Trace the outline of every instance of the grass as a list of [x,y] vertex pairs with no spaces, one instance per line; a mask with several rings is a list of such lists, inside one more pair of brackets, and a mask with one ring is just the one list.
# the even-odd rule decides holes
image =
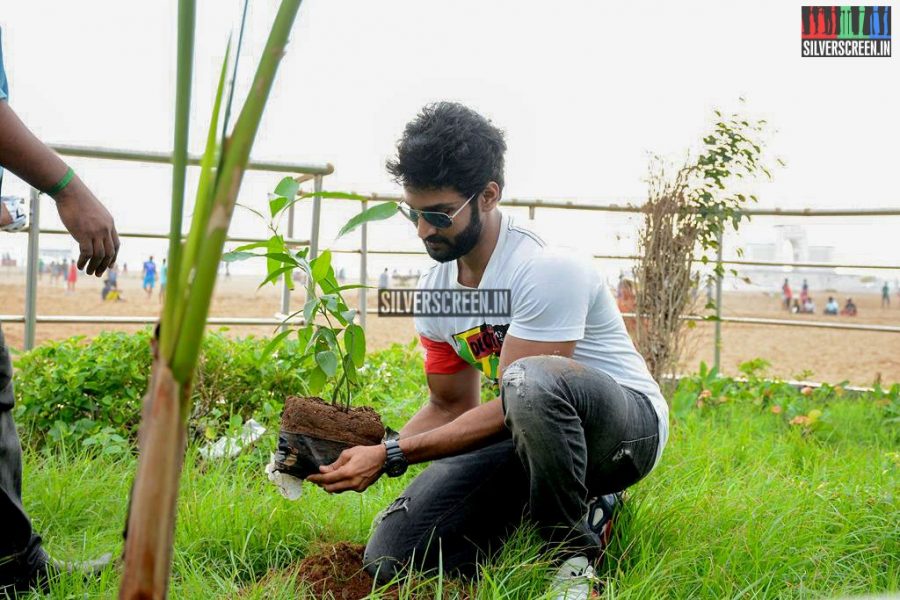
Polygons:
[[[744,401],[680,409],[662,462],[649,477],[632,488],[601,576],[606,583],[603,598],[826,598],[900,590],[900,427],[884,401],[845,397],[828,400],[823,422],[814,428],[790,425],[786,416]],[[288,569],[317,542],[345,540],[365,543],[373,516],[399,493],[414,472],[399,480],[382,479],[365,493],[330,496],[309,485],[298,503],[280,498],[262,472],[276,440],[270,432],[248,453],[229,463],[204,463],[192,447],[183,472],[171,598],[310,598],[297,589]],[[51,553],[61,558],[88,557],[119,550],[134,459],[57,452],[26,453],[24,502]],[[497,561],[484,566],[477,582],[462,585],[438,578],[406,583],[402,597],[453,597],[463,589],[476,590],[477,598],[540,598],[552,569],[526,530],[511,541]],[[112,570],[92,585],[66,578],[53,588],[51,598],[110,598],[116,595],[119,574]],[[398,402],[407,414],[415,405],[407,400]]]

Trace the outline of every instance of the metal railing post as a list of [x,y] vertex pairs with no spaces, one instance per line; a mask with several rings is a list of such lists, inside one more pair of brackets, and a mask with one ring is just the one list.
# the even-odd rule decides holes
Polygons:
[[26,264],[26,282],[24,316],[24,350],[30,350],[35,346],[36,326],[36,314],[37,286],[39,259],[40,211],[40,192],[32,187],[30,193],[30,217]]
[[318,194],[322,192],[322,175],[316,175],[314,181],[314,191],[313,206],[311,227],[309,260],[315,259],[318,255],[321,208],[321,198]]
[[723,257],[723,236],[724,222],[720,222],[720,226],[717,238],[716,282],[716,293],[715,310],[716,314],[714,340],[714,359],[713,366],[718,375],[720,368],[721,336],[722,299],[723,269],[724,269],[722,261]]
[[[367,272],[367,256],[368,252],[367,235],[367,223],[364,222],[361,227],[361,242],[360,265],[360,284],[365,287],[368,281]],[[367,305],[367,288],[362,286],[359,290],[359,313],[361,326],[365,329],[366,325]],[[362,212],[366,211],[368,207],[368,200],[362,200],[361,207]]]
[[[291,292],[289,280],[285,278],[283,282],[281,304],[281,313],[286,316],[291,314]],[[294,235],[294,222],[295,204],[293,203],[288,207],[287,239],[293,239]],[[281,326],[280,331],[284,331],[289,327],[285,324]],[[290,199],[295,201],[295,198]]]

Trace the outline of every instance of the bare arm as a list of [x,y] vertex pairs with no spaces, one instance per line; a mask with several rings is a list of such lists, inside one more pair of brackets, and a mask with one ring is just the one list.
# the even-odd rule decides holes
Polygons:
[[469,366],[459,372],[451,374],[428,374],[427,379],[429,391],[429,400],[406,424],[401,431],[401,437],[408,437],[434,429],[455,419],[465,412],[479,406],[480,392],[479,386],[481,375],[479,371]]
[[[112,217],[77,175],[56,197],[58,213],[65,227],[79,244],[80,254],[77,265],[80,270],[86,268],[87,275],[95,274],[99,277],[115,260],[119,246],[119,240]],[[49,190],[67,173],[67,167],[60,157],[37,138],[22,122],[6,101],[0,101],[0,155],[0,164],[37,189]]]
[[[455,455],[482,447],[507,435],[501,401],[499,398],[464,412],[451,421],[431,430],[400,438],[399,444],[409,463],[417,463]],[[323,473],[309,476],[308,480],[333,493],[351,490],[362,492],[380,477],[386,454],[385,447],[381,444],[370,446],[358,446],[344,451],[335,463],[320,468]],[[519,339],[508,335],[505,339],[500,359],[499,378],[507,366],[519,358],[535,355],[556,355],[572,357],[576,342],[537,342]]]
[[[435,429],[406,438],[401,436],[399,443],[409,463],[423,462],[454,455],[482,447],[507,435],[501,401],[499,398],[465,412],[450,422]],[[556,355],[572,357],[576,342],[538,342],[507,336],[501,352],[498,376],[502,382],[502,375],[508,365],[520,358],[537,355]]]

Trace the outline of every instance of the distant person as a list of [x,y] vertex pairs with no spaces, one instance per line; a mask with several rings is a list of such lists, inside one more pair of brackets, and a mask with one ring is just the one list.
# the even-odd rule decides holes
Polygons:
[[107,271],[107,278],[104,282],[104,286],[101,292],[101,299],[105,301],[121,301],[121,295],[117,285],[118,271],[118,266],[115,265]]
[[338,270],[337,278],[339,283],[343,283],[345,281],[346,277],[346,272],[344,267],[341,267],[339,271]]
[[813,300],[811,297],[807,297],[803,305],[803,313],[814,314],[815,312],[815,305]]
[[852,299],[853,298],[848,298],[844,307],[841,311],[841,315],[848,316],[857,316],[857,308],[855,304]]
[[61,286],[65,287],[68,273],[68,259],[64,259],[61,264],[59,270],[59,277]]
[[782,286],[783,298],[783,302],[785,310],[791,310],[792,306],[791,302],[792,300],[792,292],[789,281],[786,277]]
[[791,307],[790,312],[793,314],[797,314],[801,312],[802,308],[799,302],[799,299],[795,298]]
[[38,264],[38,270],[39,280],[43,281],[43,277],[46,269],[46,267],[45,263],[43,259],[39,259]]
[[78,274],[75,261],[74,260],[70,263],[69,268],[68,275],[66,279],[67,285],[67,293],[74,293],[75,291],[76,283],[78,278]]
[[801,303],[805,303],[807,298],[809,297],[809,286],[806,279],[804,279],[802,284],[801,293],[800,297]]
[[386,267],[383,272],[379,276],[379,283],[378,285],[379,289],[385,289],[389,287],[390,283],[390,277],[388,273],[388,269]]
[[123,277],[127,276],[128,271],[128,267],[127,263],[123,263],[122,269],[122,273]]
[[888,282],[885,282],[882,288],[881,307],[883,308],[890,307],[890,288]]
[[146,293],[148,298],[151,298],[157,277],[157,266],[151,255],[148,260],[143,263],[142,271],[143,275],[143,281],[142,288]]
[[824,314],[827,315],[838,315],[840,310],[838,302],[836,301],[834,297],[829,297],[828,301],[825,307]]
[[160,274],[159,279],[160,285],[159,300],[161,303],[164,302],[167,280],[167,259],[164,258],[160,270]]

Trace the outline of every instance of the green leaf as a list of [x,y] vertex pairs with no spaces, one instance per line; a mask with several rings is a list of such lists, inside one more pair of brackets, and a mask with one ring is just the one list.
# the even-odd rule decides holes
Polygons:
[[344,355],[342,361],[344,372],[347,378],[351,384],[356,385],[358,384],[357,367],[352,359],[349,355]]
[[265,240],[261,241],[255,242],[239,246],[233,249],[233,252],[243,252],[255,249],[262,248],[268,248],[270,240]]
[[319,304],[320,300],[314,297],[315,298],[310,298],[305,302],[303,311],[304,317],[304,321],[308,324],[312,324],[313,315]]
[[264,362],[283,342],[292,332],[291,328],[279,333],[273,338],[268,343],[263,350],[260,357],[260,363]]
[[256,257],[260,257],[264,255],[249,252],[234,250],[234,251],[223,253],[222,258],[223,262],[236,262],[245,260]]
[[283,261],[277,260],[273,257],[282,254],[286,254],[286,249],[284,245],[283,237],[279,235],[274,235],[267,241],[267,273],[270,275],[282,266]]
[[297,334],[299,345],[302,349],[307,349],[313,333],[311,324],[309,324],[297,330]]
[[275,252],[271,253],[267,253],[263,256],[282,263],[291,265],[295,267],[299,266],[297,259],[289,254],[281,252]]
[[277,215],[288,203],[288,199],[284,197],[280,196],[271,196],[269,200],[270,213],[273,220]]
[[315,357],[316,363],[328,377],[332,377],[336,374],[338,365],[338,359],[334,352],[328,350],[326,351],[318,352]]
[[349,219],[346,224],[342,227],[337,237],[340,238],[365,223],[391,218],[398,213],[398,206],[396,202],[391,201],[375,205],[363,211]]
[[340,315],[346,322],[351,323],[353,322],[356,316],[358,311],[354,309],[341,310]]
[[312,268],[312,278],[316,281],[322,280],[327,276],[331,263],[331,253],[329,250],[325,250],[322,254],[313,260],[312,260],[310,264]]
[[349,284],[337,287],[330,291],[333,293],[362,288],[373,289],[377,289],[376,286],[371,286],[360,284]]
[[366,348],[365,333],[361,326],[354,324],[350,324],[346,329],[344,335],[345,346],[349,355],[352,359],[356,367],[362,367],[365,357]]
[[283,275],[290,277],[290,273],[296,268],[292,266],[285,266],[277,269],[269,273],[263,282],[259,284],[258,289],[260,289],[270,282],[274,283],[277,279]]
[[316,395],[320,394],[328,378],[324,371],[318,366],[316,368],[312,369],[309,374],[308,386],[309,388],[309,393],[315,396]]
[[275,195],[283,197],[289,200],[296,197],[299,189],[299,184],[292,177],[288,176],[282,179],[275,188],[274,193]]

